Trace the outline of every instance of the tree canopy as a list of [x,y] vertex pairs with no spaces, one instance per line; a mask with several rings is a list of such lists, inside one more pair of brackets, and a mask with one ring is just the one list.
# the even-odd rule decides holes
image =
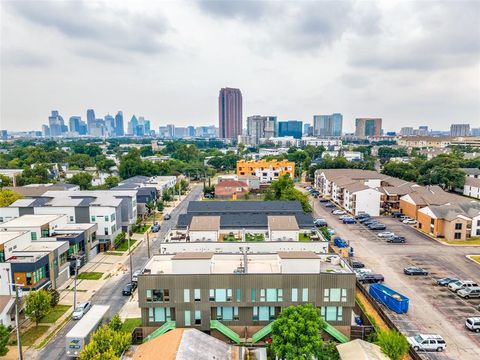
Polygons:
[[51,310],[51,295],[48,291],[41,289],[43,290],[33,291],[28,294],[25,299],[25,314],[38,326],[39,321]]
[[265,201],[282,200],[295,200],[300,201],[302,207],[305,212],[311,212],[312,208],[309,202],[308,195],[303,193],[295,188],[294,181],[290,178],[289,174],[285,174],[276,180],[272,182],[270,186],[265,193]]
[[0,189],[0,207],[6,207],[10,205],[17,200],[23,197],[22,196],[22,195],[13,191],[9,189]]

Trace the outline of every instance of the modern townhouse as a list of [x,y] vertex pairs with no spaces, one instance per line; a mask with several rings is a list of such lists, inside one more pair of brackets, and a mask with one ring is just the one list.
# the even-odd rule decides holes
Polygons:
[[478,199],[480,199],[480,177],[478,178],[468,176],[465,178],[465,182],[463,190],[463,195],[466,196]]
[[315,228],[311,214],[305,213],[302,208],[300,203],[296,201],[271,201],[267,202],[251,201],[204,202],[190,202],[186,214],[180,215],[177,223],[171,231],[167,233],[165,240],[160,249],[162,253],[171,254],[187,251],[211,251],[221,253],[238,253],[247,249],[253,253],[258,253],[272,251],[291,251],[308,250],[317,253],[328,253],[328,243]]
[[261,160],[257,161],[253,161],[239,160],[237,163],[237,168],[236,172],[237,176],[250,175],[255,176],[259,178],[261,183],[269,183],[273,181],[286,174],[289,174],[292,179],[294,178],[295,174],[295,163],[287,160],[278,161],[274,160],[270,161]]
[[330,324],[326,330],[334,337],[349,336],[352,320],[352,313],[355,302],[355,290],[356,276],[344,261],[337,255],[316,254],[310,251],[254,254],[217,254],[210,252],[181,253],[173,255],[154,255],[146,265],[145,274],[139,276],[138,282],[139,306],[141,310],[143,326],[153,328],[167,324],[172,327],[193,328],[208,332],[217,337],[239,343],[247,340],[256,343],[266,339],[271,331],[271,324],[285,307],[308,303],[320,309],[323,317]]

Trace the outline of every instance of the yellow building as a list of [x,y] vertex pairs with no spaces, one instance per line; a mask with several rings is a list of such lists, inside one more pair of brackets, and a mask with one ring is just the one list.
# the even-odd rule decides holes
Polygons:
[[295,175],[295,163],[287,160],[278,161],[274,160],[270,161],[261,160],[257,161],[249,161],[241,160],[237,162],[237,176],[250,175],[255,176],[259,178],[261,183],[269,183],[274,180],[279,179],[277,178],[286,174],[290,174],[290,177],[293,179]]

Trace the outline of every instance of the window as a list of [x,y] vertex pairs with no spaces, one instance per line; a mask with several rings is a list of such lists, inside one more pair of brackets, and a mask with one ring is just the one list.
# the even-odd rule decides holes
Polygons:
[[190,289],[184,289],[184,302],[190,302]]
[[49,230],[47,229],[42,229],[41,232],[41,237],[44,238],[49,237]]
[[253,288],[251,290],[251,301],[254,302],[256,301],[256,290],[257,289]]
[[25,274],[26,278],[26,285],[32,285],[31,273],[27,273]]
[[239,320],[238,309],[238,307],[217,307],[216,310],[216,316],[217,320],[234,321],[235,321]]
[[327,321],[342,321],[343,319],[343,307],[327,306],[325,307],[321,307],[321,316]]
[[96,221],[96,217],[92,215],[91,218],[91,222],[95,222]]
[[197,310],[195,310],[194,316],[195,320],[194,324],[197,325],[201,325],[201,311]]
[[146,290],[146,301],[149,302],[168,302],[170,301],[169,294],[169,289],[157,289],[153,290]]
[[307,300],[308,302],[308,288],[303,288],[302,291],[302,301],[306,302]]
[[70,222],[74,222],[74,217],[72,216],[70,216],[69,219]]
[[260,289],[260,301],[262,302],[266,302],[264,301],[270,302],[283,301],[283,289],[269,288],[265,289]]
[[37,235],[36,232],[31,232],[31,240],[36,240],[37,239]]
[[241,290],[242,289],[238,288],[236,290],[236,302],[240,302],[241,300]]
[[116,229],[115,225],[114,224],[111,228],[111,233],[114,234]]
[[347,289],[333,288],[329,289],[324,289],[324,302],[346,302],[347,300]]
[[201,300],[201,293],[200,289],[194,289],[194,301],[196,302],[200,302]]
[[210,289],[209,294],[209,301],[224,302],[228,302],[232,301],[232,289]]
[[107,223],[109,220],[109,216],[104,216],[104,219]]
[[298,289],[296,288],[292,288],[291,291],[291,301],[293,302],[297,302],[298,300]]
[[191,326],[191,311],[189,310],[185,310],[184,313],[184,325],[187,326]]
[[455,230],[461,230],[462,228],[462,223],[456,223],[455,226]]
[[457,233],[454,234],[454,239],[461,239],[462,235],[462,234],[457,232]]
[[275,307],[271,306],[272,307],[266,306],[261,306],[257,307],[253,307],[253,315],[252,319],[254,320],[261,321],[270,321],[275,319]]
[[431,220],[431,225],[434,225],[435,224],[435,220],[433,217]]
[[110,234],[109,233],[109,230],[106,226],[104,229],[105,236],[106,235]]
[[115,219],[115,214],[111,214],[110,217],[111,222],[113,222]]

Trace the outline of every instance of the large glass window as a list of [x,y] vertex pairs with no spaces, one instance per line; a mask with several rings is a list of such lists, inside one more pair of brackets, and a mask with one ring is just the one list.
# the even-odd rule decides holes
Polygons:
[[325,307],[321,307],[321,316],[327,321],[342,321],[343,319],[343,307],[327,306]]
[[190,289],[184,289],[184,302],[190,302]]
[[308,301],[308,288],[303,288],[302,291],[302,301],[304,302]]
[[347,289],[333,288],[329,289],[324,289],[324,301],[327,302],[346,302],[347,300]]
[[256,290],[257,289],[253,288],[251,290],[251,301],[254,302],[256,301]]
[[149,308],[149,321],[152,322],[162,322],[171,320],[171,309],[169,308]]
[[293,302],[297,302],[298,300],[298,289],[296,288],[292,288],[291,291],[291,301]]
[[209,299],[210,301],[223,302],[228,302],[232,301],[232,296],[233,292],[232,289],[210,289],[209,294]]
[[146,290],[146,301],[149,302],[169,302],[170,300],[169,293],[169,289],[156,289],[152,290]]
[[191,326],[191,311],[189,310],[185,310],[184,313],[184,325],[187,326]]
[[238,311],[238,307],[217,307],[216,310],[216,316],[217,320],[232,321],[234,321],[239,320]]
[[271,306],[272,307],[266,306],[259,306],[257,307],[253,307],[253,320],[264,321],[270,321],[275,319],[275,307]]
[[269,288],[265,289],[260,289],[260,301],[263,302],[267,301],[268,302],[272,302],[283,301],[283,289]]
[[241,290],[242,289],[238,288],[236,290],[236,302],[240,302],[241,300]]

